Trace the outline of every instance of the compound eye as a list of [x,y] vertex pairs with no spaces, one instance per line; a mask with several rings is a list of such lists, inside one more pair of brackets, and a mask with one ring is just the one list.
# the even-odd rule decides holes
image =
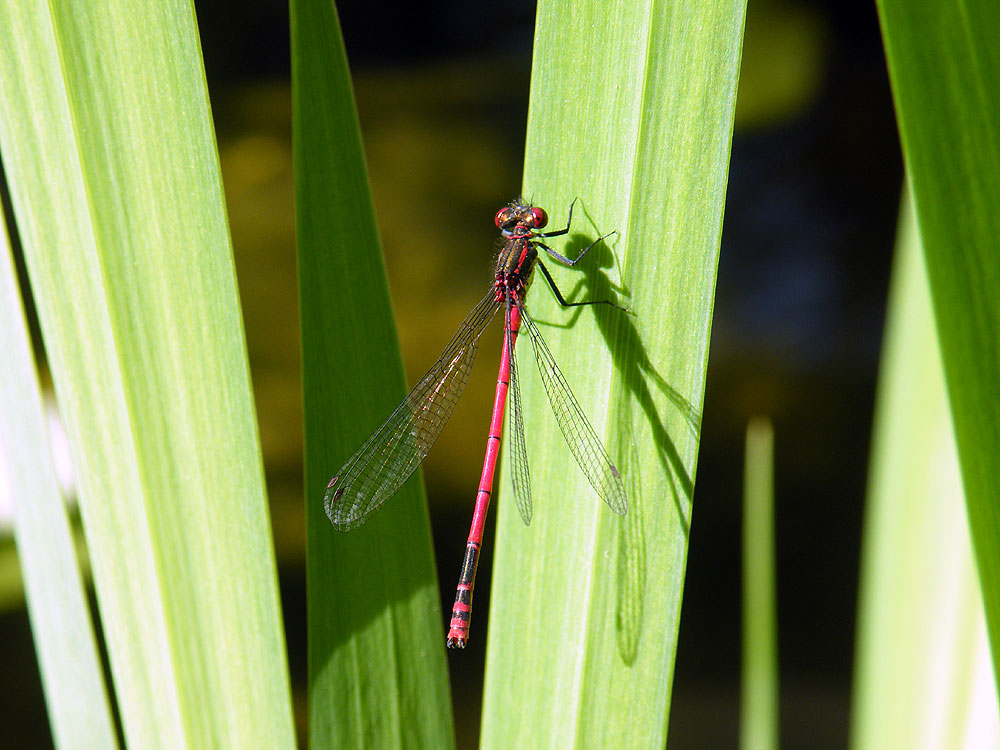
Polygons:
[[547,225],[548,219],[546,212],[542,209],[538,207],[533,207],[531,210],[532,219],[534,228],[542,228]]
[[509,207],[504,207],[498,211],[495,217],[495,224],[500,229],[504,229],[505,224],[509,222],[511,210]]

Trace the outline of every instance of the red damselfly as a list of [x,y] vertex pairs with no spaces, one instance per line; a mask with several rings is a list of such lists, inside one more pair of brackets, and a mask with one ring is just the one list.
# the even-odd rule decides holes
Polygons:
[[538,255],[539,248],[560,264],[573,267],[608,234],[597,239],[571,260],[548,247],[542,239],[569,234],[574,202],[564,229],[545,233],[538,231],[547,225],[547,212],[520,199],[499,210],[494,221],[502,233],[494,280],[489,290],[464,321],[443,353],[383,424],[360,447],[329,482],[323,499],[326,512],[336,529],[348,531],[362,524],[410,477],[440,435],[466,385],[482,332],[502,308],[505,316],[504,338],[496,394],[483,469],[447,639],[449,648],[464,648],[468,638],[474,581],[492,487],[508,391],[512,392],[513,443],[511,472],[516,506],[525,524],[531,523],[532,505],[515,348],[516,339],[523,326],[532,342],[536,363],[556,419],[571,452],[599,496],[620,516],[628,509],[623,482],[563,376],[536,325],[525,309],[524,299],[536,262],[558,301],[563,307],[604,304],[625,310],[611,301],[566,302]]

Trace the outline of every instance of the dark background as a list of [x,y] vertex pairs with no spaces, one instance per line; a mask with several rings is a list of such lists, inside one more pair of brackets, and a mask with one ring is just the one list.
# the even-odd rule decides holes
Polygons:
[[[842,748],[847,741],[861,526],[876,372],[901,179],[900,155],[874,5],[869,2],[762,2],[750,2],[726,209],[669,737],[670,748],[735,747],[738,735],[740,642],[740,549],[743,436],[748,418],[763,413],[775,422],[782,745],[788,748]],[[520,188],[534,15],[532,2],[355,2],[339,4],[410,383],[430,364],[483,287],[494,247],[493,214]],[[299,729],[305,730],[305,600],[298,330],[295,269],[287,8],[278,2],[197,3],[208,82],[218,134],[270,493]],[[492,367],[479,366],[455,419],[425,465],[445,611],[449,611],[482,457],[478,441],[492,398]],[[51,742],[22,599],[0,594],[0,643],[6,668],[25,679],[0,682],[0,722],[4,747],[45,747]],[[477,637],[464,653],[449,654],[460,748],[475,746],[486,637]],[[450,217],[447,242],[421,234],[413,222],[429,206]],[[492,558],[492,523],[478,575],[476,610],[486,614]],[[448,290],[440,305],[427,305],[421,289]]]

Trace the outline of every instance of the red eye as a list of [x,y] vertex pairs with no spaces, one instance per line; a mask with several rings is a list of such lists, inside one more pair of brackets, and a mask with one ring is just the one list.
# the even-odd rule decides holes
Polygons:
[[533,207],[531,213],[532,213],[533,225],[536,228],[541,228],[547,225],[548,218],[546,212],[542,209],[538,207]]
[[498,211],[495,217],[495,224],[499,229],[503,229],[504,227],[505,220],[510,209],[508,207],[504,207]]

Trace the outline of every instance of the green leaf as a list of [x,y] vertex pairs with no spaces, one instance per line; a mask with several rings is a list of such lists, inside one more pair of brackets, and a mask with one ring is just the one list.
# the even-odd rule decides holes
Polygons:
[[538,10],[524,186],[526,195],[551,212],[553,228],[560,228],[573,197],[579,197],[568,242],[552,240],[553,247],[571,257],[603,232],[618,231],[574,270],[553,268],[554,279],[571,300],[619,298],[634,312],[626,314],[604,306],[563,311],[544,287],[530,292],[527,301],[578,399],[624,478],[630,510],[621,518],[603,506],[569,454],[524,349],[520,349],[535,513],[527,529],[506,499],[510,479],[502,480],[490,618],[482,744],[488,747],[551,745],[601,747],[664,746],[688,537],[707,355],[745,7],[742,1],[696,3],[541,3]]
[[852,744],[854,748],[995,747],[1000,736],[1000,720],[984,621],[982,596],[972,556],[953,431],[924,262],[908,195],[904,207],[892,285],[879,385],[864,535]]
[[926,257],[930,289],[936,318],[976,561],[983,588],[994,664],[1000,664],[1000,462],[1000,293],[1000,255],[996,243],[1000,232],[1000,126],[1000,99],[995,94],[1000,68],[995,32],[1000,26],[1000,4],[989,0],[971,0],[959,4],[937,0],[879,0],[878,4],[895,105],[920,236]]
[[324,513],[323,494],[330,477],[404,396],[404,379],[339,23],[331,4],[298,0],[292,3],[293,111],[300,302],[302,329],[309,618],[310,736],[312,747],[450,747],[454,744],[440,607],[428,516],[421,482],[411,479],[391,502],[392,507],[348,535],[335,530]]
[[742,750],[773,750],[778,747],[779,731],[777,619],[774,526],[774,431],[769,419],[757,418],[750,421],[747,429],[744,484],[743,552],[743,666],[741,694],[740,746]]
[[45,426],[41,392],[36,375],[27,326],[23,312],[5,223],[0,213],[0,351],[4,352],[0,381],[0,496],[8,494],[13,503],[14,531],[28,608],[55,745],[61,747],[115,748],[117,742],[90,614],[65,507],[61,498]]
[[0,23],[7,45],[0,59],[0,145],[59,405],[71,444],[88,546],[125,740],[129,746],[174,748],[212,745],[290,747],[294,742],[286,660],[259,446],[218,163],[193,10],[189,3],[68,2],[52,4],[1,0]]

